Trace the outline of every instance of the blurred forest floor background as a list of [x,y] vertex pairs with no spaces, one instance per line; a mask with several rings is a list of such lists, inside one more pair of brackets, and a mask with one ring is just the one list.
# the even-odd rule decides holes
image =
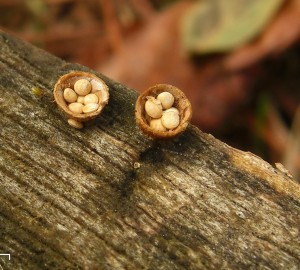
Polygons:
[[300,28],[300,0],[201,0],[197,1],[161,0],[0,0],[0,28],[32,43],[68,61],[80,63],[98,71],[139,91],[143,91],[156,83],[167,83],[175,85],[184,91],[192,102],[193,110],[193,124],[235,147],[255,153],[271,163],[281,162],[299,182],[300,171]]

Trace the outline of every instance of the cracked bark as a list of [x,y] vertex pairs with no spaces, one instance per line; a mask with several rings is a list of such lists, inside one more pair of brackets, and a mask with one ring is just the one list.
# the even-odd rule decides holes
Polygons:
[[[137,96],[136,92],[102,75],[96,74],[109,85],[111,98],[109,103],[102,114],[80,131],[71,128],[53,101],[52,90],[57,78],[71,70],[81,70],[93,72],[82,66],[65,62],[33,46],[0,31],[0,110],[1,114],[0,125],[0,253],[11,253],[11,261],[0,255],[0,264],[3,269],[227,269],[297,269],[300,263],[299,230],[300,194],[299,185],[289,176],[252,154],[234,149],[192,126],[178,138],[165,142],[156,142],[142,135],[135,124],[134,105]],[[41,97],[32,93],[32,87],[43,89]]]

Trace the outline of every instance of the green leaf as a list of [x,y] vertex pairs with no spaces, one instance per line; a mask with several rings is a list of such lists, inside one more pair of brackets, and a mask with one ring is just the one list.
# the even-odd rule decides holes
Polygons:
[[45,15],[47,11],[47,7],[46,3],[42,0],[26,0],[25,2],[26,6],[31,13],[37,17],[40,17],[45,16]]
[[201,0],[192,5],[186,12],[183,17],[181,28],[182,39],[184,47],[188,52],[201,54],[201,53],[224,52],[241,46],[258,36],[274,16],[284,1],[285,0]]

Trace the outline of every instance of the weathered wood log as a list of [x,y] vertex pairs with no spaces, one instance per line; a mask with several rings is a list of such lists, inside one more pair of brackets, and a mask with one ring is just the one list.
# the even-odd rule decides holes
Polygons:
[[[53,101],[53,86],[58,78],[71,70],[89,70],[79,65],[67,63],[31,45],[0,32],[0,108],[1,114],[0,125],[0,254],[11,254],[10,261],[8,256],[0,255],[0,264],[3,269],[299,269],[300,262],[299,227],[300,193],[299,184],[286,174],[254,155],[234,149],[192,126],[176,139],[163,142],[156,142],[142,134],[136,125],[134,117],[134,104],[138,94],[134,91],[97,73],[109,85],[111,98],[103,113],[82,130],[75,130],[67,124],[65,117]],[[43,90],[41,95],[31,90],[34,86]]]

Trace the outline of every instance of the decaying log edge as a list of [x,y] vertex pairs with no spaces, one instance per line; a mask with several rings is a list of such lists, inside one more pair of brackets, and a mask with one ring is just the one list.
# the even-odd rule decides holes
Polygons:
[[10,254],[12,258],[0,255],[0,264],[3,269],[246,269],[299,269],[300,261],[299,231],[300,195],[299,185],[286,174],[252,154],[236,150],[191,126],[180,137],[166,142],[154,141],[142,135],[135,124],[134,105],[137,96],[136,92],[97,73],[109,85],[111,98],[103,113],[82,130],[76,130],[67,125],[65,117],[53,101],[52,90],[57,78],[71,70],[89,70],[83,66],[67,63],[33,46],[0,31],[0,123],[0,254]]

